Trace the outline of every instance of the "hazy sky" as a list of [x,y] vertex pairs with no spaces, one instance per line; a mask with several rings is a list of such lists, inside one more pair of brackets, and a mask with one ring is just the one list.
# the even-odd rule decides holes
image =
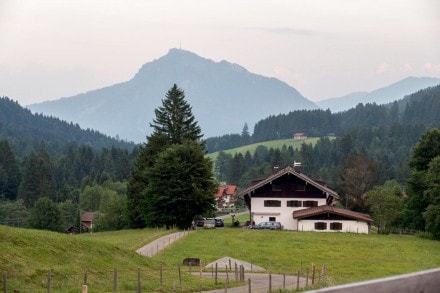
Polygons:
[[440,77],[440,0],[308,0],[301,1],[287,0],[112,0],[0,0],[0,96],[8,96],[23,105],[73,95],[131,79],[142,65],[166,54],[170,48],[179,47],[215,61],[225,60],[242,65],[251,72],[280,79],[299,90],[304,96],[314,101],[347,94],[354,91],[370,91],[409,76],[425,76]]

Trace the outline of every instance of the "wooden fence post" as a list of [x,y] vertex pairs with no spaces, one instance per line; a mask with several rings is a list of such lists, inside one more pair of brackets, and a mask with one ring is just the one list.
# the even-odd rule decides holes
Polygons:
[[114,268],[114,277],[113,292],[116,293],[117,291],[118,283],[117,279],[118,271],[117,273],[117,268]]
[[8,289],[7,288],[7,271],[4,271],[3,278],[3,293],[7,293]]
[[49,268],[48,272],[47,283],[47,292],[50,293],[51,291],[51,271]]
[[217,285],[218,270],[218,265],[219,264],[215,263],[215,285]]
[[238,271],[237,264],[235,261],[235,269],[234,267],[235,271],[235,280],[237,283],[238,279]]
[[249,277],[248,282],[248,293],[251,293],[251,280]]
[[272,275],[270,272],[269,277],[269,290],[267,291],[272,292]]
[[299,290],[300,274],[300,272],[298,269],[297,278],[297,283],[296,290]]
[[141,293],[141,272],[139,267],[137,270],[137,293]]
[[83,285],[88,285],[88,271],[89,270],[85,269],[84,274],[84,280]]
[[226,280],[229,281],[229,276],[227,268],[227,264],[226,266]]
[[182,279],[181,270],[180,263],[178,263],[178,268],[179,282],[180,287],[182,287]]
[[312,264],[312,287],[314,285],[315,279],[315,266],[316,265]]

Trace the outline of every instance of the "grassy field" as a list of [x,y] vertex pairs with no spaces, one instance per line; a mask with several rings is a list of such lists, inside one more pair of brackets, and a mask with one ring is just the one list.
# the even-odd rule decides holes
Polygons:
[[[48,272],[50,268],[52,279],[51,284],[52,292],[80,292],[84,279],[84,273],[87,268],[88,283],[90,292],[113,292],[114,281],[114,269],[117,267],[119,292],[136,292],[137,284],[137,270],[140,269],[142,281],[142,292],[171,292],[174,285],[179,279],[177,265],[174,261],[169,264],[161,264],[159,259],[142,257],[132,250],[169,232],[150,229],[122,231],[107,233],[72,235],[26,229],[20,229],[0,226],[0,268],[2,272],[7,272],[8,288],[11,293],[15,288],[22,292],[47,292]],[[191,292],[199,289],[199,281],[197,277],[187,274],[183,274],[182,281],[183,292]],[[212,280],[207,280],[204,284],[205,288],[215,288]],[[163,271],[163,283],[161,288],[160,279],[160,269],[162,265]],[[3,288],[3,278],[0,278],[0,287]]]
[[[299,149],[303,143],[315,145],[319,138],[309,138],[301,141],[290,139],[275,140],[271,141],[261,142],[253,144],[235,148],[223,151],[224,153],[233,155],[237,153],[245,154],[248,151],[253,155],[258,146],[262,145],[268,148],[281,149],[285,145],[287,147],[291,146],[295,149]],[[215,161],[217,157],[219,152],[215,152],[207,155],[207,156]],[[330,137],[330,139],[334,139],[334,137]]]
[[[164,271],[164,292],[170,292],[178,277],[177,265],[186,257],[197,257],[208,263],[226,256],[247,261],[265,268],[270,272],[277,273],[295,274],[301,267],[304,273],[313,263],[320,268],[324,263],[328,269],[328,278],[331,285],[382,277],[428,269],[440,266],[440,241],[433,241],[415,236],[393,235],[363,235],[339,233],[315,233],[284,231],[259,231],[236,228],[229,228],[210,230],[198,230],[173,244],[163,252],[152,258],[148,258],[137,255],[133,250],[168,232],[146,229],[76,235],[67,235],[35,230],[18,229],[0,226],[0,269],[8,272],[8,289],[18,288],[23,292],[45,292],[48,268],[53,271],[52,292],[78,292],[84,277],[84,269],[88,269],[89,289],[94,293],[98,287],[101,292],[113,290],[113,269],[117,266],[119,278],[118,288],[122,292],[136,292],[137,267],[141,269],[143,292],[161,292],[159,268],[162,264]],[[197,291],[200,287],[198,278],[183,273],[183,292]],[[213,280],[205,278],[202,288],[214,288]],[[217,287],[222,288],[221,282]]]
[[414,236],[392,235],[381,235],[375,234],[369,235],[338,233],[323,233],[283,231],[259,231],[244,229],[218,229],[214,230],[201,230],[188,236],[174,245],[172,249],[167,250],[156,257],[159,261],[168,262],[174,262],[187,257],[198,257],[205,263],[209,263],[226,256],[247,261],[265,268],[269,271],[276,273],[283,273],[295,275],[297,271],[303,267],[303,272],[314,263],[318,268],[327,265],[330,284],[340,284],[412,272],[440,266],[440,242]]

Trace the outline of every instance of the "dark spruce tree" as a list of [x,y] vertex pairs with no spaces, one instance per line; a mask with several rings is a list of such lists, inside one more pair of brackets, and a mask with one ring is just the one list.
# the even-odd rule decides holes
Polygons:
[[411,174],[408,183],[408,190],[407,213],[406,217],[408,227],[419,230],[426,230],[432,234],[435,238],[440,239],[440,186],[439,182],[440,174],[440,129],[433,128],[424,133],[414,148],[412,156],[409,163],[411,170]]
[[[205,202],[214,195],[212,169],[208,160],[204,156],[204,143],[200,141],[203,135],[193,114],[190,105],[186,102],[184,92],[174,84],[162,101],[162,105],[155,110],[155,117],[150,125],[153,129],[153,133],[147,137],[147,143],[140,148],[127,189],[127,204],[130,226],[134,228],[141,228],[147,226],[165,225],[169,227],[175,225],[182,227],[187,227],[194,217],[210,212],[212,208],[211,201]],[[199,172],[197,176],[175,177],[181,174],[176,170],[183,167],[188,168],[206,168],[205,172]],[[163,156],[170,158],[174,156],[179,157],[179,153],[190,154],[195,158],[186,158],[193,161],[185,161],[182,157],[173,159],[173,166],[164,165]],[[193,206],[187,211],[175,207],[176,203],[182,203],[190,197],[192,197]],[[174,186],[175,189],[167,189],[167,194],[158,199],[157,186]],[[158,178],[154,172],[162,169],[176,168],[175,173],[168,170],[170,175]],[[183,184],[197,188],[191,191],[185,190],[182,194],[182,188],[173,183],[179,179]],[[166,215],[170,210],[176,211],[173,215]],[[180,144],[184,149],[176,150]],[[161,154],[170,148],[169,153]]]
[[172,88],[166,93],[165,99],[162,100],[162,106],[155,109],[155,117],[150,125],[154,130],[155,132],[166,135],[167,139],[169,140],[169,144],[180,144],[187,139],[198,141],[202,138],[201,130],[197,123],[192,113],[192,108],[185,100],[185,96],[184,91],[178,88],[175,83]]
[[8,140],[1,140],[0,143],[0,199],[16,200],[20,178],[19,171],[15,156],[9,144]]

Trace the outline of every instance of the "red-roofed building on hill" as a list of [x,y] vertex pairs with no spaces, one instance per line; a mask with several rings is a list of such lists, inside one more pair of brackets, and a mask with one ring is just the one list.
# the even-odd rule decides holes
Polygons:
[[215,199],[217,203],[217,208],[222,209],[230,209],[234,207],[235,207],[237,186],[235,185],[223,185],[218,187],[218,191],[215,195]]
[[237,196],[244,198],[245,202],[251,213],[251,217],[250,221],[256,224],[269,221],[280,222],[285,230],[308,231],[347,232],[358,233],[369,233],[372,220],[370,216],[368,215],[334,207],[335,203],[340,199],[339,195],[322,181],[314,180],[289,166],[271,175],[265,179],[253,182],[249,187],[241,191]]
[[293,136],[294,140],[304,140],[308,138],[306,134],[304,133],[295,133]]

